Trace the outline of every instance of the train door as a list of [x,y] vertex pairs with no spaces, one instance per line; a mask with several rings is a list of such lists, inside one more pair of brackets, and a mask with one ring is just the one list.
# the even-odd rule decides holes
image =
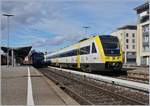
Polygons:
[[96,46],[95,42],[92,42],[91,46],[90,59],[90,64],[94,64],[99,62],[99,58],[98,60],[99,56],[100,55],[98,55]]
[[76,60],[77,66],[77,68],[80,69],[80,46],[78,44],[77,48],[77,52],[76,50],[77,54]]

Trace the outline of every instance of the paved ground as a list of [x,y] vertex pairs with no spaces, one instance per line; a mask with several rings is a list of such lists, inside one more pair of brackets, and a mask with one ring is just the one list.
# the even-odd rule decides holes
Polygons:
[[51,81],[38,72],[35,68],[31,67],[24,66],[20,67],[12,67],[2,66],[1,77],[2,78],[1,83],[1,92],[2,94],[1,99],[2,105],[73,105],[73,104],[77,105],[79,104],[75,101],[60,89]]

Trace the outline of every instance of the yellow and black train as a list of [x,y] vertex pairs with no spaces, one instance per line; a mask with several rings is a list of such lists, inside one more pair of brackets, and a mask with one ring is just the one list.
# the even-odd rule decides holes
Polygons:
[[76,68],[80,69],[84,71],[89,71],[87,72],[95,71],[114,70],[120,70],[122,67],[122,52],[118,38],[114,36],[108,35],[100,35],[102,36],[97,35],[95,36],[93,36],[86,39],[84,39],[75,44],[69,46],[65,48],[58,50],[55,52],[46,55],[46,61],[50,61],[52,66],[53,65],[63,67],[72,68]]

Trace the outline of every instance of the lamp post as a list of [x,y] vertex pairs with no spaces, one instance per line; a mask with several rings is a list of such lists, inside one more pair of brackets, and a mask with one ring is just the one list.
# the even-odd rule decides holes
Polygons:
[[9,14],[4,14],[2,15],[7,17],[7,25],[8,29],[7,27],[8,34],[7,41],[8,50],[7,48],[7,65],[9,68],[9,17],[13,16],[15,15]]
[[126,49],[127,51],[126,42],[126,33],[124,31],[124,62],[126,66],[127,60],[127,52]]

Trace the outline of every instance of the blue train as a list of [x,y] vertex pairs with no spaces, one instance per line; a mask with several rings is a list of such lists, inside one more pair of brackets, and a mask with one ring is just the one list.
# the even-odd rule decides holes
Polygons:
[[45,53],[41,52],[32,51],[30,54],[29,58],[31,65],[37,68],[38,68],[49,66],[47,65],[51,63],[48,61],[44,61],[44,54]]

